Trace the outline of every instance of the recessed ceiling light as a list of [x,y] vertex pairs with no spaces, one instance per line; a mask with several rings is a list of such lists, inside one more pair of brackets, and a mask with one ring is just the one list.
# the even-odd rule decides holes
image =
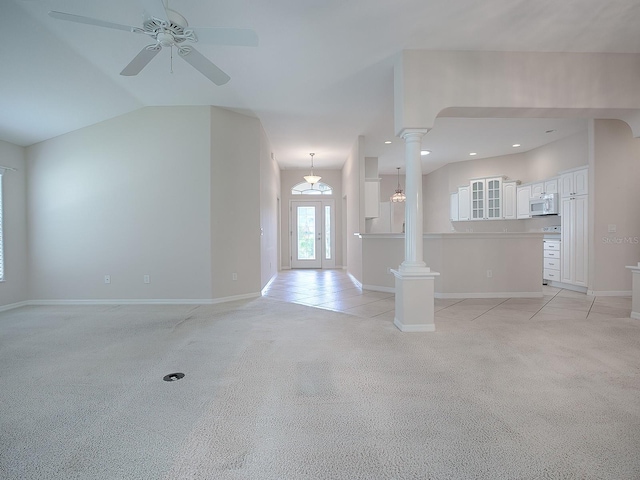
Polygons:
[[517,143],[515,144],[513,144],[512,147],[516,148],[521,146],[521,144]]
[[390,141],[386,141],[383,143],[387,144],[391,144],[392,142]]
[[428,155],[432,152],[428,150],[421,150],[421,155],[424,156]]
[[468,154],[471,156],[474,156],[478,154],[476,152],[472,152]]

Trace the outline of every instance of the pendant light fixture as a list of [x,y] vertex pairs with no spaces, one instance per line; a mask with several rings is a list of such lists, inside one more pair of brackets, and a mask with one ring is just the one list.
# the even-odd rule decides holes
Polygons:
[[398,184],[397,189],[396,189],[394,194],[390,197],[391,202],[403,202],[407,199],[403,191],[400,187],[399,174],[400,167],[396,167],[398,171]]
[[320,181],[321,177],[319,176],[314,175],[313,170],[313,158],[315,154],[316,153],[310,153],[311,159],[311,174],[303,177],[307,183],[311,184],[312,186]]

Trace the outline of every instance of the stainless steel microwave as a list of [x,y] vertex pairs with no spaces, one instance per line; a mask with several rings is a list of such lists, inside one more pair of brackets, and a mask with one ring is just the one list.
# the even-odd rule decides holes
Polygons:
[[558,196],[555,192],[550,194],[544,194],[538,197],[529,199],[529,213],[531,216],[554,215],[558,215]]

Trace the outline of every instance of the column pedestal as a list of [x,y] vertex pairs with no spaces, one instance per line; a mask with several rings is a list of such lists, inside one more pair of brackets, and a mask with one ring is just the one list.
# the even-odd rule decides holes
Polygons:
[[637,266],[629,266],[625,267],[632,271],[632,310],[630,316],[632,318],[640,320],[640,261]]
[[395,314],[394,323],[401,332],[435,332],[434,313],[434,280],[439,273],[430,271],[428,267],[404,269],[402,267],[398,270],[391,270],[395,277]]

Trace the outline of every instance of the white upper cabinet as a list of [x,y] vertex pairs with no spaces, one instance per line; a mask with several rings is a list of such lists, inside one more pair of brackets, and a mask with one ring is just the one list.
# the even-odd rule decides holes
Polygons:
[[537,198],[544,194],[544,182],[540,182],[531,185],[531,198]]
[[564,173],[560,177],[561,198],[567,198],[572,196],[588,194],[588,167],[582,168]]
[[557,177],[552,179],[546,180],[544,183],[544,193],[547,194],[558,193],[558,181]]
[[491,177],[493,178],[477,179],[470,181],[471,207],[471,220],[492,219],[498,219],[502,218],[502,177]]
[[462,186],[458,188],[458,219],[461,221],[470,220],[470,186]]
[[477,180],[471,182],[470,186],[471,198],[471,218],[475,220],[478,219],[483,219],[485,214],[485,179]]
[[517,181],[507,181],[503,183],[503,203],[502,207],[503,211],[503,219],[517,219]]
[[545,194],[558,193],[558,179],[556,178],[551,179],[531,184],[531,198],[537,198]]
[[517,186],[517,218],[520,219],[530,218],[530,212],[529,201],[532,195],[532,185],[526,185],[522,186]]
[[458,221],[459,219],[459,207],[458,192],[457,192],[450,194],[450,221]]

